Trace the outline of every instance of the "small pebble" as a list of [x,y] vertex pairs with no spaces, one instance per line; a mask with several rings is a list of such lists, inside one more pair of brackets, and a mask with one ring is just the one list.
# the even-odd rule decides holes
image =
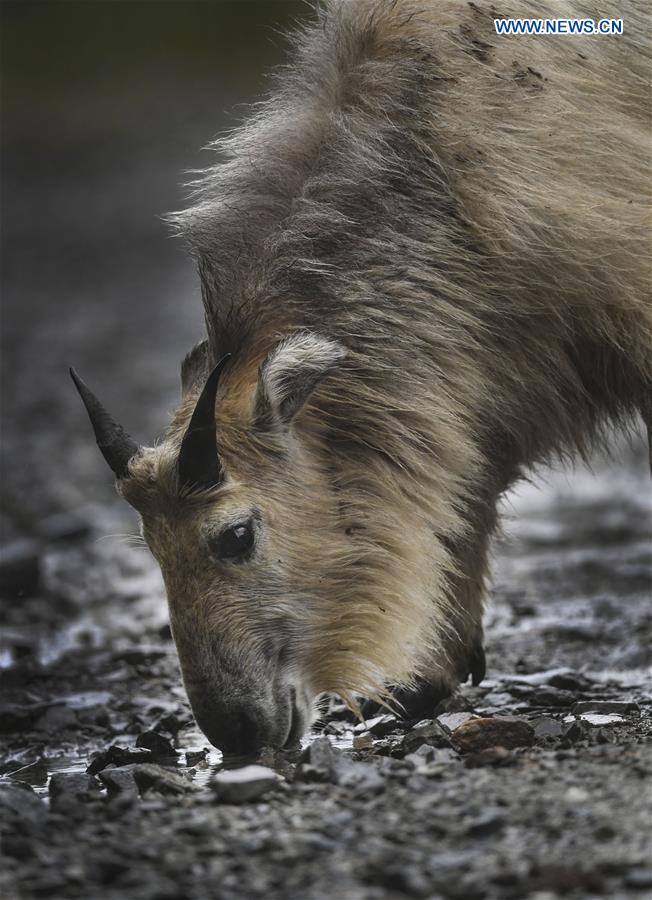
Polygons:
[[368,733],[353,735],[352,746],[354,750],[363,750],[371,748],[373,745],[373,737]]
[[542,717],[532,721],[536,739],[554,739],[560,737],[563,732],[563,728],[562,723],[555,719],[547,717]]

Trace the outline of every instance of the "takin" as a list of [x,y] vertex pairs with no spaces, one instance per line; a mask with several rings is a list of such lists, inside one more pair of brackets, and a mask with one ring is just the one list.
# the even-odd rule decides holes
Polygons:
[[[212,743],[232,756],[293,745],[309,725],[319,696],[336,692],[355,710],[363,697],[415,713],[445,697],[467,678],[483,679],[482,612],[489,540],[497,524],[497,501],[531,466],[572,453],[583,456],[613,428],[652,423],[652,308],[650,304],[650,61],[645,0],[604,0],[602,14],[623,17],[624,33],[618,36],[498,36],[492,5],[433,0],[326,0],[293,40],[292,63],[279,74],[269,97],[244,124],[214,144],[218,160],[194,181],[190,208],[170,217],[198,263],[208,336],[182,362],[182,401],[162,441],[142,448],[118,425],[74,372],[73,376],[121,495],[141,515],[143,536],[162,570],[184,682],[198,724]],[[500,15],[585,17],[596,12],[585,0],[509,0]]]

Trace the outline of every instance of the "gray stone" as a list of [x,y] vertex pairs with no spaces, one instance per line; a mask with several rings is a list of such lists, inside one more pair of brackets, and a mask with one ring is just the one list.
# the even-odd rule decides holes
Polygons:
[[147,763],[153,760],[153,754],[148,750],[144,748],[139,748],[123,747],[116,744],[110,746],[107,750],[94,754],[87,769],[88,774],[96,774],[111,765],[121,766],[138,763]]
[[0,789],[0,831],[5,826],[11,828],[22,823],[28,825],[38,822],[47,815],[47,807],[29,785],[1,784]]
[[96,794],[99,788],[98,782],[94,777],[82,772],[74,773],[59,772],[52,775],[48,787],[48,791],[50,798],[70,797],[78,799],[86,799],[92,794]]
[[586,739],[587,735],[587,725],[579,720],[575,720],[565,727],[563,733],[563,738],[570,743],[574,743]]
[[443,714],[437,717],[436,721],[445,729],[449,732],[453,732],[459,726],[473,717],[473,714],[467,711],[463,711],[459,712],[452,712]]
[[564,690],[550,686],[535,689],[527,699],[531,706],[548,707],[559,707],[563,708],[572,706],[576,700],[575,694],[570,691]]
[[542,717],[532,721],[536,739],[554,739],[560,737],[563,732],[563,724],[557,720],[547,717]]
[[633,713],[640,713],[640,706],[634,702],[589,700],[577,702],[573,705],[571,712],[574,716],[582,713],[591,712],[605,715],[616,714],[622,716]]
[[106,786],[109,795],[121,794],[125,795],[137,795],[138,791],[134,776],[135,765],[132,764],[118,768],[109,767],[102,770],[98,775],[99,780]]
[[245,803],[262,797],[279,784],[281,780],[280,776],[271,769],[257,765],[250,765],[242,768],[222,771],[216,774],[209,784],[222,802],[235,804]]
[[190,779],[186,775],[178,773],[172,769],[151,763],[134,765],[133,777],[138,787],[141,796],[151,790],[155,790],[161,794],[174,795],[180,795],[197,790]]
[[315,739],[306,749],[301,756],[301,760],[296,772],[297,781],[314,782],[333,782],[337,780],[337,762],[341,754],[333,747],[328,737],[324,736]]
[[445,747],[450,746],[450,738],[447,732],[437,721],[431,720],[423,720],[417,723],[409,733],[405,735],[402,742],[402,746],[405,753],[411,753],[418,749],[421,745],[426,744],[436,747]]
[[425,765],[426,763],[433,762],[435,758],[435,748],[430,745],[424,743],[411,753],[405,755],[404,760],[418,767]]
[[378,716],[368,720],[366,723],[368,732],[377,737],[383,737],[397,729],[399,723],[395,715],[388,714]]
[[484,696],[481,706],[484,708],[494,707],[498,708],[511,705],[513,702],[512,694],[504,691],[492,691]]
[[44,785],[47,780],[48,770],[45,760],[39,758],[39,760],[6,773],[8,777],[15,780],[26,782],[30,784]]

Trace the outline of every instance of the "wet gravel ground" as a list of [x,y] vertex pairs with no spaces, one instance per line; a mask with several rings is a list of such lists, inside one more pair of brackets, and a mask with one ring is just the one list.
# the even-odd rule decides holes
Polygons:
[[333,699],[300,752],[261,758],[262,769],[224,776],[219,755],[195,727],[182,689],[158,575],[144,549],[101,537],[110,532],[116,512],[106,510],[62,521],[41,544],[39,588],[4,611],[0,766],[1,894],[8,898],[297,898],[461,898],[652,897],[650,842],[650,754],[652,679],[649,667],[650,603],[650,489],[642,444],[637,452],[621,447],[616,462],[596,462],[596,472],[547,473],[542,487],[524,486],[505,503],[505,534],[495,546],[495,573],[487,622],[488,677],[478,688],[466,687],[420,722],[401,723],[389,714],[356,725]]
[[[169,4],[142,4],[143,22],[118,22],[105,11],[115,4],[47,4],[35,5],[3,3],[2,293],[3,303],[0,603],[0,897],[60,900],[184,900],[270,898],[289,900],[374,900],[378,898],[639,898],[652,896],[650,781],[652,502],[644,443],[615,442],[613,460],[596,459],[593,473],[548,471],[507,497],[486,621],[487,679],[477,688],[466,687],[420,722],[400,723],[390,716],[356,724],[333,699],[299,752],[262,758],[259,769],[229,774],[192,721],[169,632],[161,580],[151,558],[133,539],[134,518],[117,500],[66,372],[73,363],[138,440],[152,441],[177,399],[179,361],[202,332],[200,300],[192,268],[168,236],[159,215],[180,205],[179,171],[201,162],[195,150],[218,129],[222,110],[259,90],[235,40],[243,32],[260,67],[269,45],[241,22],[217,21],[208,41],[204,16],[222,5],[183,3],[186,20]],[[143,54],[149,45],[161,52],[164,66]],[[172,55],[182,38],[193,53]],[[257,3],[254,19],[268,15],[268,6]],[[211,53],[203,58],[196,49],[202,38]]]

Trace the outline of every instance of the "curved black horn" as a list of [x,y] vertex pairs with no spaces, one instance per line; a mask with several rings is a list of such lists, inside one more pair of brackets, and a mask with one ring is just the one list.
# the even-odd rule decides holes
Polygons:
[[187,489],[198,489],[214,487],[220,483],[223,477],[223,472],[218,453],[215,417],[215,405],[220,376],[232,354],[226,354],[218,363],[210,374],[201,392],[182,442],[178,460],[178,476],[180,486]]
[[136,455],[141,454],[141,448],[109,414],[72,367],[70,374],[87,411],[94,430],[97,443],[100,450],[106,461],[118,479],[125,478],[128,474],[128,463]]

